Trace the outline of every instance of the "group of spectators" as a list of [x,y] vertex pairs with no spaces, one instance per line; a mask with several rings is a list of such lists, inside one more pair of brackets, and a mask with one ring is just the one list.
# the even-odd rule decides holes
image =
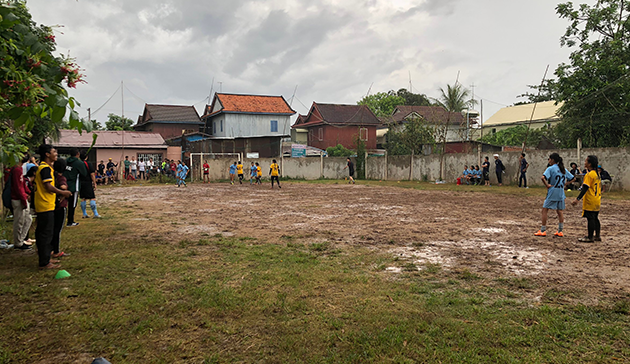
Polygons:
[[146,160],[143,158],[139,158],[137,161],[135,156],[132,156],[130,161],[128,156],[125,156],[125,160],[123,161],[124,169],[124,173],[123,177],[127,180],[148,180],[152,176],[159,172],[159,166],[153,161],[153,157]]
[[[68,255],[60,250],[61,232],[64,226],[73,227],[80,224],[74,221],[75,210],[80,197],[83,218],[89,218],[87,208],[88,202],[95,218],[101,218],[97,210],[95,194],[96,184],[96,170],[92,164],[87,162],[87,153],[80,153],[78,149],[71,149],[69,159],[59,158],[56,149],[44,143],[39,149],[40,162],[27,155],[22,159],[21,164],[12,167],[7,176],[5,192],[3,190],[3,202],[13,213],[13,249],[24,250],[32,249],[32,244],[36,243],[39,259],[39,269],[59,269],[59,258]],[[37,223],[35,231],[35,240],[29,239],[28,235],[31,228],[33,214],[37,214]],[[6,202],[5,195],[9,195],[10,203]]]
[[[587,169],[580,170],[578,166],[574,161],[570,165],[570,173],[575,177],[575,181],[567,185],[567,189],[578,189],[581,185],[584,176],[588,173]],[[612,182],[612,177],[609,172],[604,169],[601,164],[597,164],[597,172],[601,180],[601,184],[602,192],[609,190]]]

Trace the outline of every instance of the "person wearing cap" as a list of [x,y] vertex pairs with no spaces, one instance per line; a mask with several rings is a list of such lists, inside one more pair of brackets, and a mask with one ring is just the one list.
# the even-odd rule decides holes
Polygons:
[[604,170],[602,166],[598,164],[597,170],[600,177],[601,181],[602,192],[605,192],[610,189],[610,186],[612,182],[612,178],[608,172]]
[[494,154],[493,156],[495,160],[495,171],[497,178],[499,187],[500,186],[502,186],[502,180],[503,174],[505,170],[505,167],[500,159],[498,154]]

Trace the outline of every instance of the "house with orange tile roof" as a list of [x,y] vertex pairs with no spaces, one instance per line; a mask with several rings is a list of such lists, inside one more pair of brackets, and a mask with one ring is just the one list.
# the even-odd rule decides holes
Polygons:
[[211,104],[206,106],[204,114],[201,118],[205,126],[205,133],[211,136],[207,142],[211,147],[204,150],[212,149],[211,153],[258,153],[260,157],[279,157],[281,140],[290,136],[290,117],[296,113],[282,96],[252,95],[240,94],[216,93]]

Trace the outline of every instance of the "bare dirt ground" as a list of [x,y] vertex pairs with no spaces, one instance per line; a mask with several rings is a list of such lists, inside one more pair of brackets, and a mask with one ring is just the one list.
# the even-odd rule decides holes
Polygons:
[[[541,197],[446,191],[427,191],[390,187],[351,185],[285,183],[282,190],[270,190],[268,184],[261,186],[218,184],[196,184],[184,189],[171,186],[139,186],[103,189],[99,191],[99,203],[118,213],[125,214],[133,226],[131,234],[144,239],[159,235],[175,242],[185,239],[197,239],[218,234],[242,237],[254,237],[261,241],[307,243],[328,242],[336,246],[351,245],[365,246],[392,256],[392,264],[383,272],[395,278],[405,264],[413,263],[421,270],[429,264],[438,264],[444,269],[464,269],[487,278],[525,277],[537,282],[531,298],[537,300],[542,292],[553,289],[580,293],[575,298],[584,303],[596,303],[603,298],[630,295],[630,249],[628,245],[630,233],[630,201],[615,201],[603,200],[601,217],[603,242],[593,244],[578,243],[576,239],[586,234],[586,221],[580,217],[580,207],[567,206],[564,238],[537,238],[532,235],[540,226]],[[555,233],[557,217],[551,216],[548,229]]]

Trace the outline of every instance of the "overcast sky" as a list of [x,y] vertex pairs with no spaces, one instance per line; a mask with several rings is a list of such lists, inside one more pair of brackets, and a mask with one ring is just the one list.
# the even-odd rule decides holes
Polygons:
[[[255,1],[247,0],[215,1],[181,0],[27,0],[35,22],[62,26],[55,29],[59,53],[71,54],[85,70],[87,82],[70,91],[82,104],[80,115],[87,116],[87,107],[94,111],[106,102],[124,80],[124,114],[135,121],[142,112],[144,103],[177,104],[194,104],[201,113],[214,81],[214,91],[257,94],[282,95],[289,101],[297,84],[296,97],[292,105],[297,112],[306,113],[312,102],[353,103],[365,96],[373,82],[371,93],[408,88],[410,72],[414,91],[437,97],[439,88],[454,83],[460,70],[460,82],[467,87],[475,83],[475,95],[484,99],[484,120],[500,108],[518,101],[516,96],[527,91],[526,84],[539,84],[548,63],[551,75],[557,64],[568,61],[569,49],[559,47],[559,39],[568,23],[555,15],[556,1],[550,0],[277,0]],[[121,114],[120,92],[94,117],[103,122],[109,113]]]

